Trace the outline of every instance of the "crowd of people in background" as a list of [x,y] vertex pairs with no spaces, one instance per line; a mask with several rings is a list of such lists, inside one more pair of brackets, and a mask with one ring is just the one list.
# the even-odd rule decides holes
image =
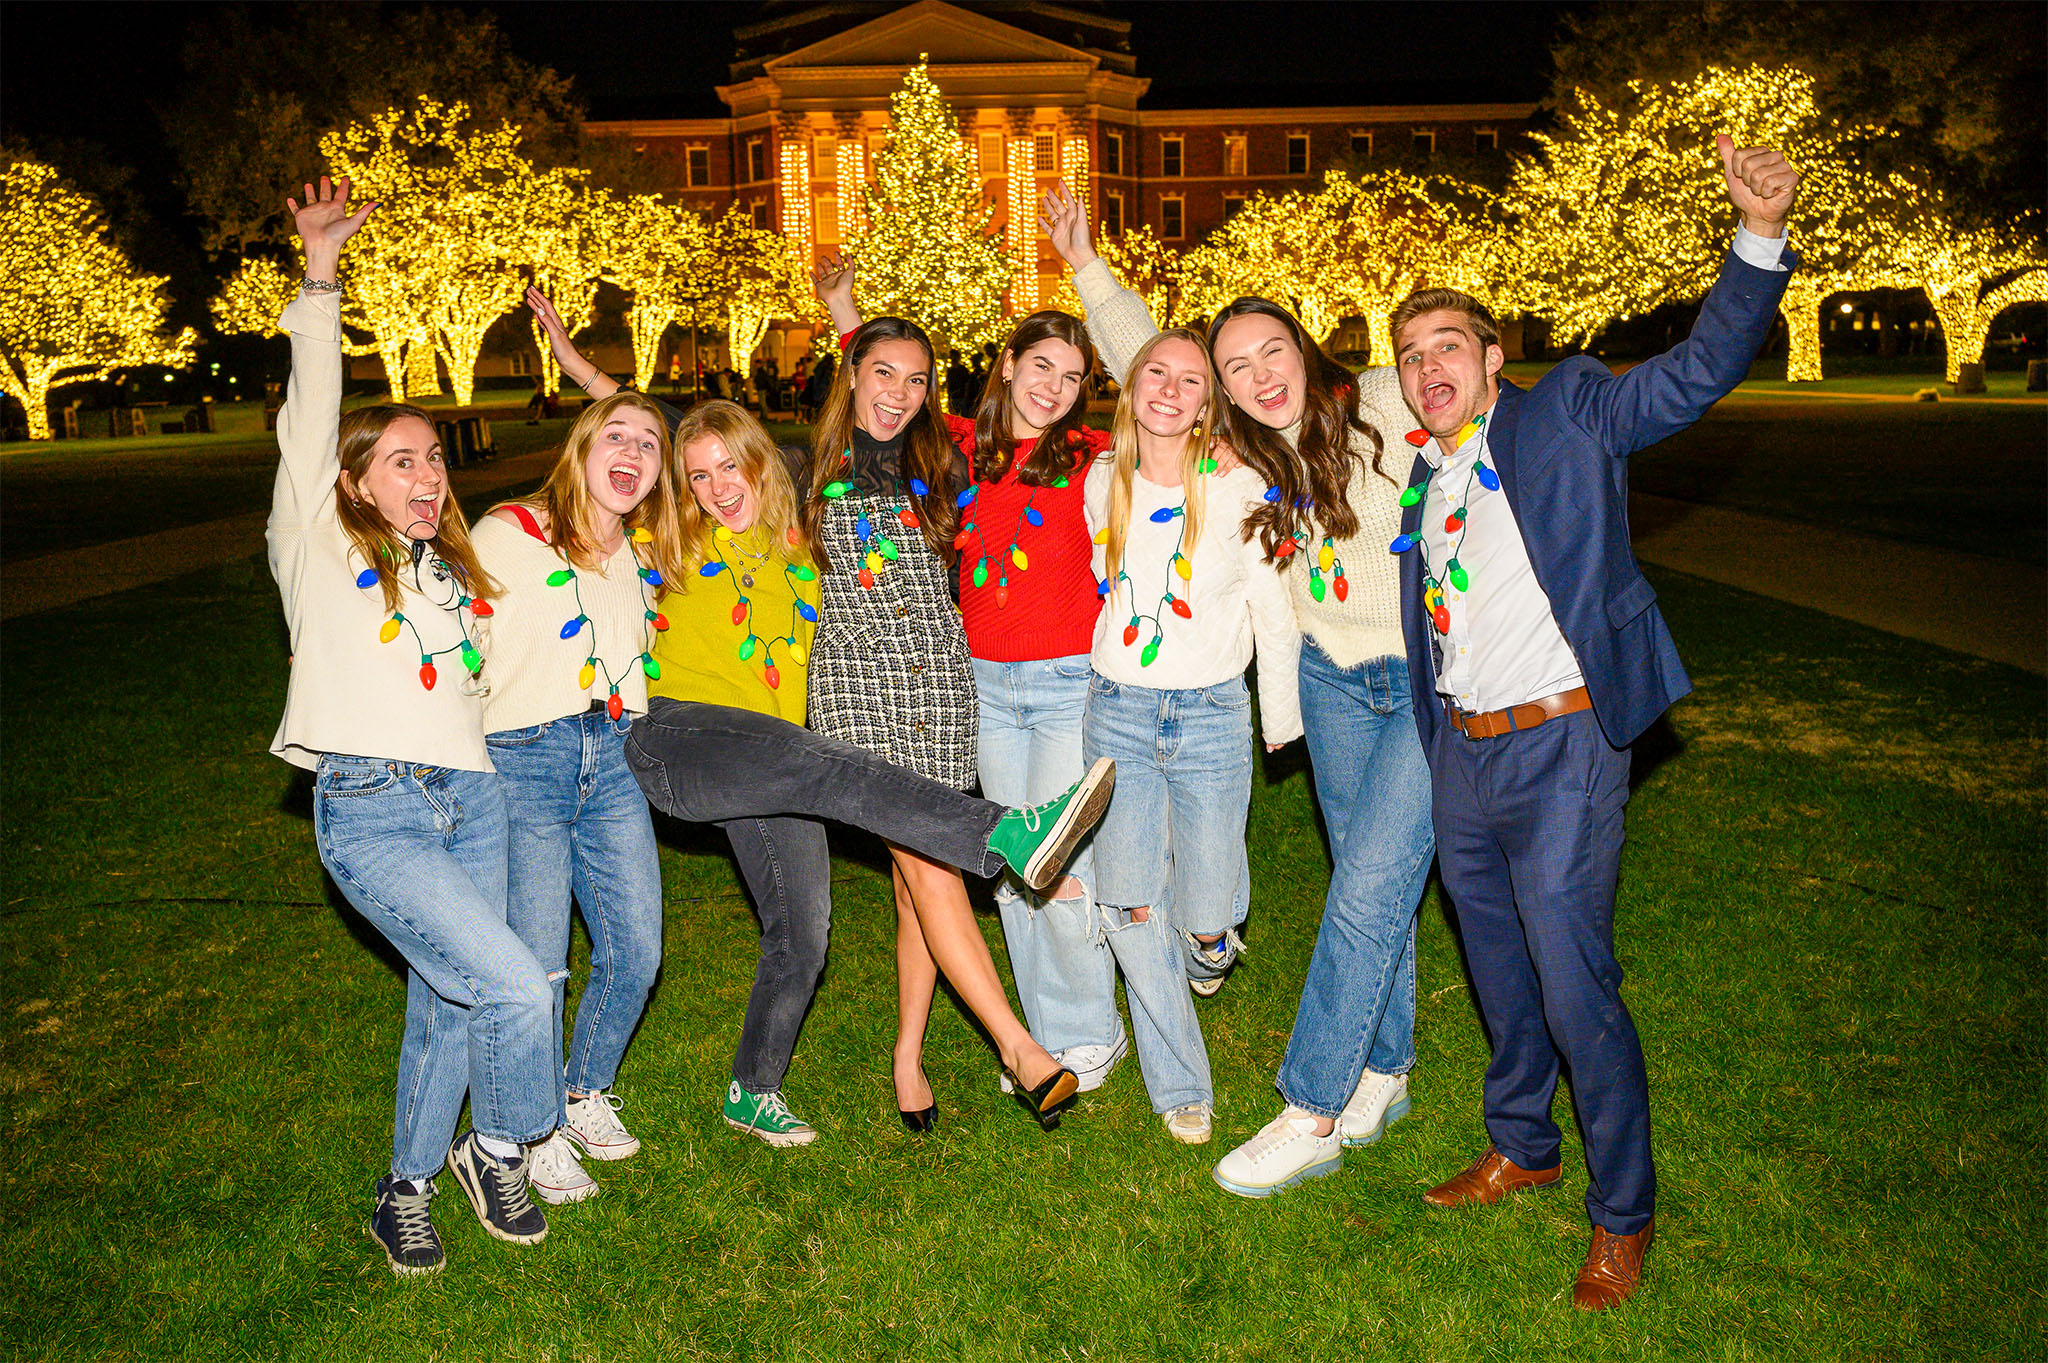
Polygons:
[[[1443,1209],[1485,1204],[1563,1179],[1553,1096],[1567,1074],[1584,1138],[1591,1242],[1572,1299],[1601,1310],[1635,1293],[1655,1228],[1647,1076],[1613,952],[1612,920],[1631,742],[1690,685],[1627,540],[1625,456],[1695,421],[1747,372],[1794,266],[1784,231],[1799,176],[1778,153],[1718,146],[1741,227],[1691,338],[1622,376],[1579,358],[1523,388],[1505,378],[1497,324],[1480,298],[1424,288],[1394,314],[1395,363],[1353,373],[1278,303],[1239,298],[1201,330],[1161,329],[1095,253],[1084,203],[1061,186],[1040,207],[1088,315],[1034,312],[985,353],[940,349],[913,318],[860,316],[851,260],[827,258],[814,278],[839,344],[784,376],[770,360],[707,372],[687,408],[623,388],[583,356],[544,295],[527,296],[564,376],[590,395],[543,487],[466,524],[426,414],[399,404],[341,410],[340,260],[371,210],[325,179],[288,204],[306,251],[306,280],[282,320],[294,348],[269,546],[294,645],[287,709],[273,751],[315,774],[315,837],[328,874],[409,965],[389,1170],[379,1179],[369,1231],[400,1275],[443,1267],[430,1201],[445,1167],[491,1236],[531,1244],[549,1233],[544,1210],[600,1191],[587,1165],[638,1154],[618,1085],[661,962],[664,893],[650,808],[724,831],[763,928],[721,1115],[734,1132],[783,1148],[831,1139],[788,1079],[831,936],[830,826],[862,828],[887,843],[899,990],[890,1069],[901,1124],[929,1132],[943,1113],[922,1064],[926,1026],[942,977],[994,1046],[999,1086],[1047,1130],[1132,1053],[1163,1135],[1207,1144],[1219,1119],[1202,1018],[1267,918],[1246,837],[1256,755],[1305,738],[1332,871],[1293,1029],[1274,1076],[1281,1109],[1213,1165],[1221,1192],[1263,1199],[1329,1173],[1413,1111],[1417,909],[1432,865],[1439,869],[1493,1050],[1483,1092],[1486,1151],[1424,1198]],[[993,877],[1020,1014],[973,916],[964,875]],[[589,930],[592,962],[571,1025],[566,1006],[572,912]],[[746,403],[808,421],[808,444],[781,448]],[[1098,364],[1120,383],[1107,431],[1086,420]]]

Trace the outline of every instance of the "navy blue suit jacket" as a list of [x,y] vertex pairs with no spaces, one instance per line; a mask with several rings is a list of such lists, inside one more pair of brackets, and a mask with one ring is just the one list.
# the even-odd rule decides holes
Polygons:
[[[1627,514],[1627,455],[1687,428],[1741,381],[1771,328],[1790,273],[1752,267],[1730,252],[1686,342],[1618,376],[1592,357],[1577,356],[1556,366],[1526,392],[1504,379],[1488,431],[1487,450],[1557,624],[1577,659],[1602,730],[1613,747],[1626,747],[1692,687],[1665,622],[1632,553]],[[1420,550],[1401,555],[1404,636],[1416,703],[1412,706],[1426,751],[1444,718],[1436,688],[1431,625],[1422,605]],[[1416,533],[1424,502],[1404,512],[1402,531]],[[1418,483],[1430,470],[1419,455],[1410,478]],[[1788,249],[1782,261],[1792,269],[1799,262]]]

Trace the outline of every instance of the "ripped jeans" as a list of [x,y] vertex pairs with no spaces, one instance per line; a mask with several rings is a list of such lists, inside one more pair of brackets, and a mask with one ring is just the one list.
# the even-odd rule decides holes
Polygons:
[[[1081,896],[1050,900],[1019,887],[1013,872],[999,879],[995,893],[1019,997],[1032,1037],[1053,1054],[1086,1045],[1115,1047],[1124,1037],[1115,991],[1116,966],[1093,915],[1093,839],[1084,842],[1066,872],[1084,886]],[[1086,654],[1063,658],[1015,662],[973,659],[979,710],[978,764],[984,797],[1012,807],[1041,803],[1061,794],[1084,775],[1083,726],[1091,672]]]
[[1209,687],[1161,690],[1116,683],[1097,674],[1091,678],[1084,735],[1085,760],[1109,757],[1117,761],[1117,784],[1112,803],[1096,832],[1096,894],[1115,958],[1124,975],[1134,1040],[1154,1112],[1215,1101],[1209,1063],[1187,980],[1193,935],[1219,935],[1242,923],[1249,896],[1245,833],[1253,760],[1249,693],[1241,676]]
[[546,969],[552,988],[557,1111],[564,1099],[563,1048],[572,891],[592,942],[590,978],[579,1000],[565,1086],[588,1092],[610,1088],[647,1001],[662,959],[663,898],[657,848],[647,803],[624,756],[628,723],[592,710],[543,724],[487,734],[488,751],[504,785],[509,825],[508,924]]

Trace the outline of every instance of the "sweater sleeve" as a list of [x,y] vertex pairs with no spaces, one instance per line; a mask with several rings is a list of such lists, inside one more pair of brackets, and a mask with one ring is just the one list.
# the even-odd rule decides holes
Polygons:
[[276,427],[280,458],[266,534],[271,568],[283,594],[288,618],[296,618],[295,603],[304,540],[309,531],[337,520],[334,492],[341,471],[337,448],[342,378],[340,310],[337,295],[302,293],[284,311],[280,325],[290,336],[292,359],[285,400],[278,413]]
[[1099,257],[1074,273],[1074,284],[1086,313],[1086,325],[1113,377],[1120,385],[1126,378],[1130,364],[1141,346],[1159,330],[1141,295],[1123,286]]
[[[1256,657],[1262,741],[1279,745],[1304,735],[1300,706],[1298,676],[1301,636],[1285,582],[1275,567],[1265,561],[1260,540],[1254,537],[1239,544],[1246,576],[1246,596],[1251,618]],[[1248,502],[1243,510],[1247,515],[1253,506]]]

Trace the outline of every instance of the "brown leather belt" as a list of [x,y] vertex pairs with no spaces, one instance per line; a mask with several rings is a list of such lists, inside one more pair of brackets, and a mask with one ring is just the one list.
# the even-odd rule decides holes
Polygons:
[[1539,726],[1548,719],[1592,708],[1587,687],[1581,686],[1571,690],[1551,695],[1520,705],[1483,713],[1465,713],[1448,700],[1443,703],[1449,723],[1469,739],[1484,739]]

